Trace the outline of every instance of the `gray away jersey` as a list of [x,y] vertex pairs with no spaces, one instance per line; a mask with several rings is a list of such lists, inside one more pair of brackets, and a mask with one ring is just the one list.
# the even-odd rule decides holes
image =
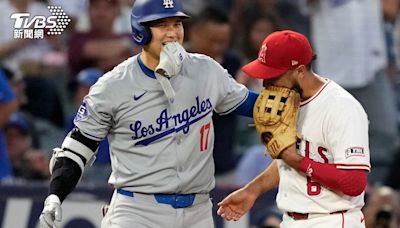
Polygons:
[[128,59],[103,76],[90,90],[79,110],[75,120],[75,124],[87,138],[99,141],[107,136],[109,141],[112,165],[112,173],[108,182],[116,188],[145,193],[207,193],[215,186],[213,153],[214,133],[212,118],[213,110],[220,114],[228,114],[241,104],[248,97],[248,90],[242,85],[237,83],[217,62],[206,56],[198,54],[190,54],[184,61],[181,72],[170,80],[176,94],[174,102],[170,105],[158,81],[145,75],[138,62],[138,55]]

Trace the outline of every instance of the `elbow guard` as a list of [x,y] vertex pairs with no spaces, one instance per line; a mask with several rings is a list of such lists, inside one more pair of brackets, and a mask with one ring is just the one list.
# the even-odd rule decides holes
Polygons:
[[83,173],[85,166],[92,165],[96,158],[96,153],[99,143],[99,142],[89,139],[82,134],[79,129],[75,127],[68,136],[67,136],[62,144],[61,148],[57,148],[53,149],[53,154],[49,164],[51,175],[57,159],[63,157],[68,158],[77,163]]

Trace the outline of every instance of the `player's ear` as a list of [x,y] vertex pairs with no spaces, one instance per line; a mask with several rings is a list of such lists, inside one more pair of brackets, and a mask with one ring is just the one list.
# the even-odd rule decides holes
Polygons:
[[294,69],[295,73],[295,77],[300,80],[303,79],[307,71],[307,69],[305,65],[301,65],[299,66]]

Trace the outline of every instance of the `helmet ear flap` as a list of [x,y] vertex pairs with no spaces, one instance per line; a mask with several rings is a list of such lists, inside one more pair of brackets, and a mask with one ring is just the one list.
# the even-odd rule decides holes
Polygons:
[[146,42],[142,45],[145,45],[149,43],[150,43],[150,42],[152,38],[152,34],[150,28],[146,26],[144,26],[145,32],[146,30],[147,37]]
[[151,32],[149,27],[141,25],[135,21],[132,24],[132,36],[134,41],[137,45],[142,46],[148,44],[151,40],[152,37]]

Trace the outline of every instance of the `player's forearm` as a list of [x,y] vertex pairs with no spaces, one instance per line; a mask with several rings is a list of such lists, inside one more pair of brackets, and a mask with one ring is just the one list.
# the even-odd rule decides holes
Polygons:
[[59,148],[54,149],[54,152],[50,162],[50,168],[52,172],[52,175],[50,183],[50,189],[49,193],[57,195],[62,202],[68,194],[73,190],[80,179],[86,165],[91,163],[95,158],[95,152],[98,148],[99,142],[85,137],[79,129],[76,126],[67,136],[62,144],[61,149]]
[[68,158],[62,157],[57,160],[52,172],[49,189],[49,195],[54,194],[58,196],[61,202],[66,198],[69,193],[71,193],[77,184],[81,176],[81,170],[78,164],[72,160]]
[[286,164],[293,168],[298,169],[298,168],[300,164],[303,159],[303,157],[299,154],[297,152],[295,144],[292,145],[286,149],[280,154],[280,158],[285,161]]
[[266,169],[248,184],[245,186],[250,192],[254,194],[258,197],[259,196],[265,192],[272,189],[273,188],[278,186],[279,182],[279,175],[278,171],[277,162],[275,159]]
[[304,158],[301,162],[299,166],[298,170],[327,187],[336,191],[338,191],[350,196],[357,196],[361,194],[365,189],[367,182],[367,172],[363,170],[347,170],[337,169],[334,164],[322,163],[314,161],[308,158]]
[[354,196],[360,195],[364,190],[366,186],[367,180],[367,175],[365,171],[361,170],[345,170],[337,169],[334,164],[322,163],[314,161],[308,158],[306,158],[297,153],[296,149],[294,144],[281,153],[281,158],[290,166],[311,177],[312,179],[317,181],[329,188],[343,193],[347,195]]
[[246,99],[239,107],[234,110],[234,113],[239,115],[246,116],[252,118],[253,118],[253,110],[254,104],[257,99],[258,95],[259,94],[253,91],[249,91],[248,97]]

